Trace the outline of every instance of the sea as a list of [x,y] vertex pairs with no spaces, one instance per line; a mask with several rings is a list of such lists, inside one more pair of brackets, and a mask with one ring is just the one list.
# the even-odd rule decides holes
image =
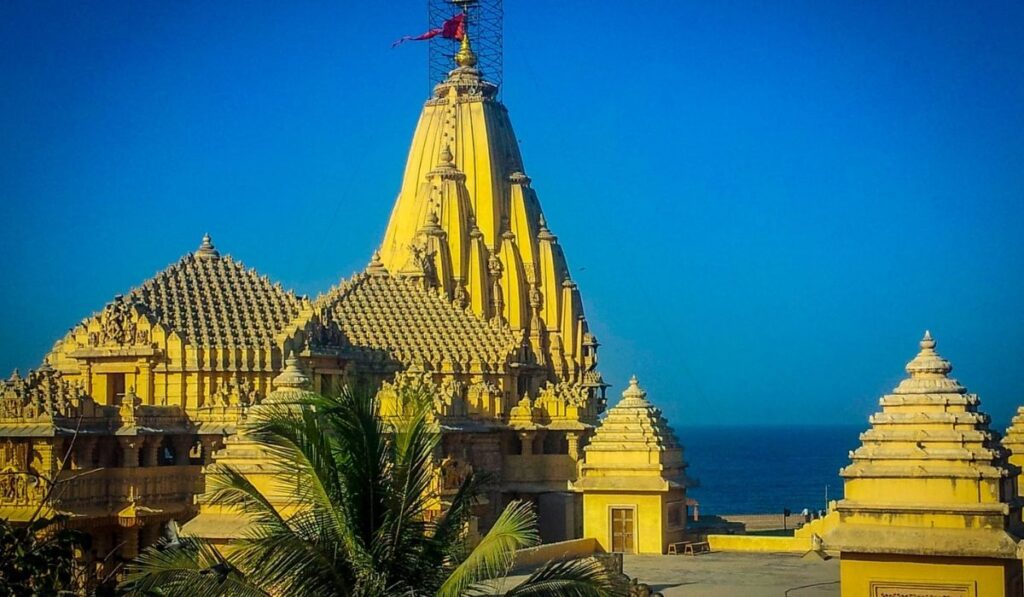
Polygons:
[[701,514],[781,514],[786,509],[797,514],[805,508],[814,511],[826,509],[827,500],[842,499],[843,483],[838,474],[840,468],[850,463],[849,452],[860,446],[859,435],[865,428],[861,426],[716,426],[675,428],[677,435],[683,445],[688,477],[697,481],[697,487],[687,490],[687,496],[699,502]]

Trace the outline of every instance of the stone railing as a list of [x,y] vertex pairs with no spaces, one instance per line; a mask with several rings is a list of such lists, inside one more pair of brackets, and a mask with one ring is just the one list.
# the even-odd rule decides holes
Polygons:
[[576,479],[576,461],[568,455],[562,454],[533,454],[529,455],[505,455],[502,476],[505,482],[523,482],[564,481]]
[[113,468],[71,471],[63,473],[52,498],[54,509],[75,513],[87,510],[106,509],[112,514],[137,499],[136,505],[169,510],[180,510],[191,506],[193,496],[202,491],[201,466],[179,466]]

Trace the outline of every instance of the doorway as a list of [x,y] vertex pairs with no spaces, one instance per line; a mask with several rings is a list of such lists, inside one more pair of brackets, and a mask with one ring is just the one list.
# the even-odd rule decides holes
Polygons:
[[612,551],[630,554],[635,553],[635,508],[629,507],[613,507],[611,510],[611,535]]

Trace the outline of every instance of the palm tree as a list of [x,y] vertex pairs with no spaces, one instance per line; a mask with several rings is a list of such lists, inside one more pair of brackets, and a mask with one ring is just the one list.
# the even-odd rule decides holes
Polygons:
[[[248,432],[272,454],[277,474],[296,508],[286,517],[242,474],[227,467],[211,478],[212,501],[244,512],[253,523],[245,537],[223,551],[198,538],[167,539],[144,551],[130,569],[124,588],[133,594],[205,596],[322,595],[436,595],[442,597],[494,594],[494,579],[504,578],[513,566],[515,550],[539,543],[535,515],[529,503],[511,502],[479,543],[470,550],[465,542],[465,527],[484,480],[478,475],[468,475],[445,512],[434,520],[426,520],[432,472],[432,455],[439,440],[431,420],[433,395],[423,389],[400,392],[399,417],[382,418],[375,392],[345,390],[335,397],[312,396],[292,404],[272,403],[261,405]],[[548,563],[505,594],[513,596],[557,595],[602,596],[614,594],[615,587],[603,566],[592,559]]]

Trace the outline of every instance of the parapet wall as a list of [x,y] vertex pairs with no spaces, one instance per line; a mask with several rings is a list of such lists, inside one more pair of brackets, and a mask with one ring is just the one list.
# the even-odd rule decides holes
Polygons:
[[783,552],[804,553],[812,549],[810,537],[788,537],[745,535],[708,535],[707,539],[711,551],[750,552],[767,553],[771,552],[776,553]]
[[588,557],[600,551],[596,538],[589,537],[539,545],[535,547],[517,550],[515,560],[515,567],[524,567],[540,565],[550,561],[556,561]]

